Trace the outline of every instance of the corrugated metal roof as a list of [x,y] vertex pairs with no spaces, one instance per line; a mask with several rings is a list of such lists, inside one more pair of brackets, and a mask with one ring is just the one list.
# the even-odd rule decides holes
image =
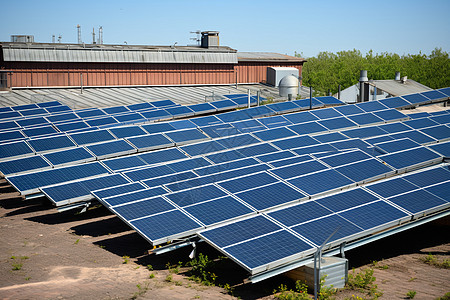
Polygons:
[[237,53],[238,59],[238,61],[283,61],[302,62],[306,62],[306,60],[302,58],[286,55],[277,53],[269,52],[239,52]]
[[368,83],[378,88],[376,89],[380,89],[394,96],[398,96],[426,91],[432,90],[432,89],[413,80],[409,79],[404,83],[399,82],[401,81],[393,80],[373,80]]

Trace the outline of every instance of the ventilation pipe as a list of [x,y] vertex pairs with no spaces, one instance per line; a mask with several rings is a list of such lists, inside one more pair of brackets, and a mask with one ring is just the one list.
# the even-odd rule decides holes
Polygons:
[[361,70],[360,73],[360,77],[359,81],[360,85],[360,93],[359,102],[369,101],[369,92],[368,83],[367,70]]
[[395,74],[395,79],[393,80],[400,81],[401,79],[400,73],[398,70]]

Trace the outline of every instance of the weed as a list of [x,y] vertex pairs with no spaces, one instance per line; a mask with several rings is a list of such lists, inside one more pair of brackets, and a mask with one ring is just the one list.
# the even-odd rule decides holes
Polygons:
[[416,277],[412,277],[407,281],[411,282],[417,279]]
[[198,295],[194,296],[194,299],[200,299],[200,297],[201,296]]
[[215,283],[217,276],[214,272],[209,271],[214,269],[215,262],[207,257],[207,256],[200,253],[197,258],[194,258],[186,264],[192,269],[188,271],[189,279],[207,286],[215,285]]
[[149,276],[150,279],[153,279],[155,276],[154,272],[153,274],[152,272]]
[[166,266],[168,269],[170,273],[178,274],[180,270],[180,269],[182,266],[182,262],[178,262],[178,264],[176,265],[171,265],[171,264],[169,261],[166,265]]
[[20,259],[23,260],[29,259],[29,257],[27,256],[21,256]]
[[123,258],[123,264],[128,264],[129,262],[130,256],[125,256],[121,257]]
[[78,239],[73,243],[76,245],[79,243],[80,239]]
[[173,280],[173,275],[172,274],[168,274],[165,279],[166,282],[172,282]]
[[32,278],[30,277],[25,277],[25,280],[28,281]]
[[153,266],[151,265],[147,265],[147,269],[150,271],[153,271]]
[[375,260],[374,261],[373,260],[371,264],[374,268],[383,269],[389,269],[389,266],[387,265],[379,265],[379,262]]
[[275,297],[276,299],[285,300],[304,300],[311,299],[310,295],[307,292],[307,287],[306,283],[299,280],[296,283],[295,290],[297,291],[289,290],[288,290],[287,286],[283,284],[279,286],[278,290],[274,290]]
[[422,261],[427,264],[440,268],[450,269],[450,259],[444,259],[442,262],[438,260],[438,258],[430,253],[426,256],[427,257],[422,258]]
[[105,246],[103,245],[98,245],[101,249],[105,249]]
[[450,292],[448,292],[443,296],[435,299],[438,300],[450,300]]
[[14,271],[23,269],[22,268],[23,264],[21,263],[12,263],[12,268],[13,266],[12,270]]
[[148,291],[149,287],[149,282],[147,282],[143,284],[145,285],[137,284],[136,286],[138,289],[138,291],[134,293],[131,299],[137,299],[138,297],[143,295]]
[[382,295],[382,293],[376,289],[379,287],[374,283],[376,279],[373,275],[374,271],[372,268],[368,268],[362,270],[357,274],[354,269],[348,276],[348,281],[346,287],[352,290],[358,290],[362,292],[367,292],[369,296],[376,298]]
[[411,290],[406,293],[406,297],[409,299],[413,299],[415,297],[416,293],[416,291]]
[[234,289],[234,287],[230,286],[227,282],[223,287],[228,294],[233,295]]
[[19,257],[15,256],[11,256],[11,260],[12,258],[14,261],[12,264],[12,270],[14,271],[21,270],[23,266],[23,265],[22,261],[30,258],[27,256],[21,256]]
[[182,286],[182,282],[180,281],[175,281],[175,285],[178,286]]

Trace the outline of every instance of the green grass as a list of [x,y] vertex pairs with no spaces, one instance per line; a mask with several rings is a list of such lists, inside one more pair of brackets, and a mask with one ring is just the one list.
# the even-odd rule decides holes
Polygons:
[[407,299],[413,299],[415,297],[416,293],[416,291],[411,290],[407,292],[406,295]]

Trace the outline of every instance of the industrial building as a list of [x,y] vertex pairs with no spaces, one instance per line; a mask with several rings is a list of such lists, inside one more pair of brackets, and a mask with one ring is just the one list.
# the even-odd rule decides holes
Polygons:
[[84,86],[148,86],[171,85],[205,85],[255,83],[265,83],[267,79],[267,68],[272,67],[285,67],[296,68],[301,76],[302,66],[305,60],[301,58],[276,53],[254,52],[241,52],[229,47],[219,45],[218,31],[206,31],[202,33],[200,46],[180,46],[176,45],[166,46],[122,45],[110,45],[95,43],[90,44],[34,43],[32,39],[14,39],[14,42],[0,42],[0,69],[4,71],[13,71],[4,74],[4,86],[9,88],[22,87]]

